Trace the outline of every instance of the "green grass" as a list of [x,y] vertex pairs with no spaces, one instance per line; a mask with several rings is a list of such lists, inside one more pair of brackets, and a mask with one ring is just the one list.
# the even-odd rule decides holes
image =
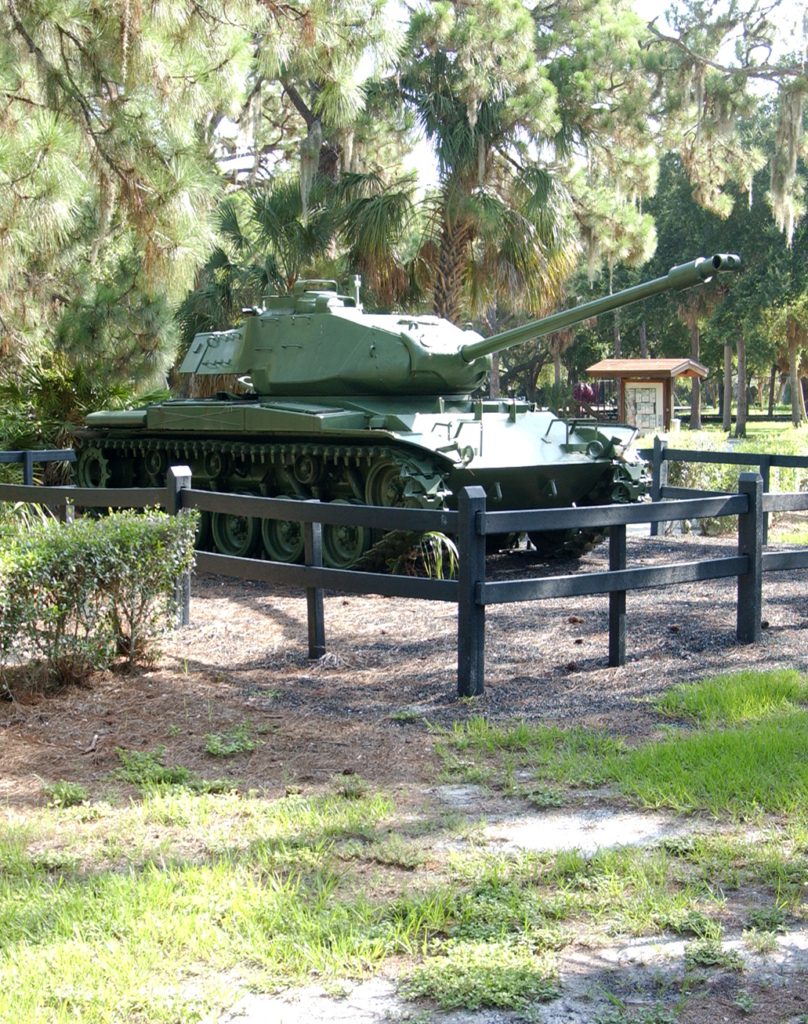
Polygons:
[[[464,723],[456,723],[450,731],[437,731],[436,751],[443,760],[447,776],[460,774],[465,781],[492,781],[493,773],[486,763],[480,764],[480,756],[494,763],[533,767],[542,786],[549,782],[561,783],[571,786],[594,786],[608,780],[608,761],[623,749],[623,742],[618,738],[578,728],[565,729],[534,724],[522,721],[512,725],[496,725],[477,715]],[[552,790],[555,800],[558,791]],[[537,788],[533,784],[528,790]]]
[[[55,869],[31,849],[46,837],[53,843],[65,843],[64,811],[41,812],[40,828],[0,830],[0,1020],[109,1022],[117,1020],[158,1022],[199,1021],[221,1002],[224,972],[235,969],[270,989],[318,975],[359,975],[388,956],[423,948],[429,936],[446,927],[452,907],[451,898],[439,890],[429,896],[399,894],[395,900],[373,899],[359,880],[339,869],[334,849],[339,842],[358,835],[380,840],[391,805],[384,798],[330,795],[269,801],[175,791],[152,793],[139,807],[101,810],[99,818],[72,816],[73,834],[83,840],[69,843],[72,866]],[[121,839],[119,861],[111,865],[97,846],[101,822]],[[171,826],[156,847],[138,846],[153,829],[149,823],[166,818],[166,799],[172,801]],[[207,825],[212,820],[221,823],[213,836]]]
[[[489,785],[529,799],[533,790],[547,806],[564,802],[559,786],[570,788],[611,784],[643,806],[687,812],[701,811],[747,818],[764,813],[808,814],[808,761],[803,757],[808,739],[808,679],[795,671],[775,671],[767,673],[745,672],[675,687],[657,702],[657,709],[666,716],[692,720],[699,728],[673,732],[668,738],[629,748],[619,738],[577,728],[567,730],[521,722],[511,725],[495,725],[481,718],[474,718],[443,734],[436,748],[443,759],[445,776],[468,780],[485,776]],[[513,785],[514,762],[535,774],[535,782]]]
[[791,529],[776,529],[774,532],[770,531],[769,540],[773,543],[796,546],[808,545],[808,526]]
[[764,672],[748,671],[714,677],[695,683],[686,683],[675,686],[655,702],[656,709],[666,717],[688,719],[705,725],[732,724],[756,721],[776,713],[794,709],[808,702],[808,678],[794,670]]
[[[661,740],[630,749],[620,738],[586,730],[494,724],[478,717],[434,736],[447,773],[478,771],[503,791],[550,806],[575,798],[577,787],[605,783],[645,804],[707,810],[724,817],[723,830],[664,841],[655,847],[512,854],[491,853],[469,834],[457,853],[456,823],[407,808],[404,814],[358,775],[335,776],[321,793],[270,799],[259,793],[211,793],[181,766],[165,765],[162,750],[123,756],[119,771],[140,789],[140,798],[124,804],[72,802],[70,786],[54,783],[53,804],[0,823],[0,1019],[22,1024],[82,1022],[89,1024],[175,1024],[213,1019],[247,989],[268,991],[311,982],[337,987],[343,978],[364,976],[391,960],[401,969],[403,993],[448,1008],[522,1008],[551,997],[557,986],[557,953],[572,941],[673,934],[685,937],[688,970],[737,970],[742,962],[723,945],[728,917],[748,950],[771,952],[790,917],[802,915],[808,864],[807,740],[804,677],[782,673],[742,674],[674,688],[659,708],[691,724]],[[757,833],[751,840],[739,820],[757,814]]]
[[[603,851],[589,858],[577,853],[512,857],[477,853],[446,855],[442,870],[435,874],[435,852],[424,859],[423,848],[444,834],[438,821],[414,843],[395,822],[395,807],[382,794],[340,794],[338,779],[331,793],[271,800],[255,795],[197,793],[173,786],[148,790],[142,800],[120,807],[104,804],[42,809],[25,823],[0,828],[0,1018],[26,1024],[47,1020],[104,1024],[119,1020],[164,1023],[203,1020],[216,1008],[236,1001],[235,983],[265,989],[363,975],[391,957],[410,964],[406,992],[428,996],[444,1006],[513,1006],[548,997],[555,986],[555,952],[579,935],[582,928],[616,934],[657,934],[668,929],[698,938],[719,935],[721,865],[743,863],[746,846],[720,853],[703,849]],[[787,869],[784,848],[772,847],[764,859],[760,842],[754,844],[757,885],[770,884],[772,905],[784,905],[774,882]],[[789,856],[796,845],[808,836],[789,835]]]
[[665,741],[647,744],[613,762],[613,775],[623,791],[648,807],[668,807],[680,812],[704,810],[716,815],[727,813],[748,818],[761,813],[808,813],[808,761],[804,758],[808,743],[808,711],[795,711],[766,718],[751,725],[675,736]]
[[649,807],[669,807],[679,811],[705,810],[717,815],[726,812],[746,818],[759,813],[808,813],[808,764],[804,757],[808,736],[808,678],[795,671],[781,670],[769,672],[741,672],[674,687],[657,702],[657,708],[665,715],[693,720],[702,728],[630,750],[612,762],[615,779],[624,791]]

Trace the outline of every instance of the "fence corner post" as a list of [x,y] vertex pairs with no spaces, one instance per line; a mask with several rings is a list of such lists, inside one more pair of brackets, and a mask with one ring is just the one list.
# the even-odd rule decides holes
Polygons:
[[486,496],[483,487],[474,486],[461,489],[458,499],[459,524],[458,533],[459,562],[458,571],[458,695],[462,697],[478,696],[484,692],[485,618],[485,606],[479,599],[479,589],[485,580],[485,536],[480,530],[486,507]]
[[752,644],[758,642],[761,636],[762,602],[763,493],[763,481],[759,473],[745,472],[739,475],[738,492],[748,496],[748,511],[738,516],[738,554],[748,557],[748,572],[738,576],[737,593],[737,639],[740,644]]
[[[323,592],[322,587],[306,587],[307,612],[308,658],[314,660],[324,657],[326,650]],[[306,566],[321,568],[323,564],[322,543],[322,522],[303,522],[304,544],[304,557]],[[315,498],[311,502],[319,503]]]
[[[191,488],[192,476],[190,466],[170,466],[168,470],[165,507],[168,514],[174,516],[180,514],[184,508],[183,495],[184,491]],[[175,599],[178,610],[178,626],[187,626],[190,621],[190,602],[191,572],[189,568],[178,580],[175,587]]]
[[[654,438],[652,458],[652,469],[651,498],[654,503],[661,500],[663,486],[667,483],[667,464],[665,456],[668,441],[660,438],[657,434]],[[659,532],[659,522],[653,522],[650,526],[650,536],[657,536]]]

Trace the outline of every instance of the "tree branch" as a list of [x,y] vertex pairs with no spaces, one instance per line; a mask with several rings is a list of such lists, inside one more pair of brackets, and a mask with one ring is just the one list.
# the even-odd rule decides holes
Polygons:
[[293,85],[284,78],[280,78],[284,90],[297,111],[303,118],[309,130],[318,119],[306,103],[294,85]]
[[753,78],[761,78],[776,82],[784,77],[801,78],[805,76],[805,69],[803,65],[779,66],[766,63],[747,67],[740,66],[732,68],[695,51],[682,38],[665,34],[657,28],[654,19],[646,25],[648,29],[657,41],[666,43],[681,51],[689,58],[695,62],[727,75],[740,75],[748,79]]

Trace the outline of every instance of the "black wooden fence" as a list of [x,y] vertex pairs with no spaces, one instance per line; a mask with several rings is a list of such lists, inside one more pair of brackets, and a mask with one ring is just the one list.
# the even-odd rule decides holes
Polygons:
[[[231,515],[301,522],[305,534],[305,564],[298,565],[198,552],[197,569],[237,578],[265,581],[303,588],[307,595],[309,657],[318,658],[326,652],[323,589],[452,602],[458,604],[458,692],[465,697],[481,694],[484,688],[486,607],[492,604],[598,594],[609,594],[609,666],[625,664],[627,591],[731,577],[737,578],[736,635],[739,643],[755,643],[760,639],[763,573],[808,567],[808,549],[780,552],[763,552],[764,518],[768,512],[808,510],[808,494],[764,494],[761,474],[741,473],[738,494],[675,498],[641,504],[499,512],[487,511],[485,491],[478,487],[465,488],[458,496],[458,509],[437,511],[349,505],[227,494],[193,489],[188,467],[171,467],[166,488],[102,488],[0,486],[0,500],[37,502],[52,508],[81,507],[145,507],[161,503],[173,514],[192,508]],[[453,580],[427,579],[323,567],[322,562],[322,529],[333,525],[362,526],[384,530],[439,531],[457,536],[459,554],[458,577]],[[574,529],[607,528],[609,536],[609,570],[599,572],[505,581],[486,580],[485,535]],[[638,568],[627,567],[626,529],[628,525],[734,515],[738,517],[737,552],[732,556]],[[187,622],[190,582],[185,580],[182,591]]]
[[[641,450],[641,454],[650,461],[652,474],[651,497],[654,501],[692,496],[691,489],[668,486],[668,466],[673,462],[730,465],[742,467],[757,467],[762,478],[764,494],[770,492],[771,468],[800,468],[808,470],[808,457],[771,454],[767,453],[700,451],[670,448],[666,440],[655,437],[653,448]],[[764,517],[763,544],[767,543],[769,517],[767,512]],[[651,524],[651,535],[658,535],[659,522]],[[701,491],[702,495],[720,493]]]
[[76,462],[76,456],[75,451],[68,449],[52,450],[0,451],[0,464],[23,464],[23,484],[32,485],[34,481],[33,466],[38,463],[61,462]]

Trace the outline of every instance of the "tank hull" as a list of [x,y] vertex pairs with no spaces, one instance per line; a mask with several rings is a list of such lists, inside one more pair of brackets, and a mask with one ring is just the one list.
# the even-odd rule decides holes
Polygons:
[[[643,465],[631,451],[632,427],[565,421],[522,402],[475,401],[464,398],[417,399],[343,398],[258,399],[226,396],[216,399],[167,401],[136,411],[92,413],[78,439],[77,483],[86,486],[161,485],[170,463],[189,464],[196,488],[230,492],[394,506],[454,508],[461,488],[478,484],[485,489],[491,511],[637,500],[644,492]],[[281,561],[295,561],[302,555],[302,537],[288,523],[283,538],[276,523],[230,523],[234,517],[213,516],[202,542],[228,554],[258,554]],[[340,544],[323,542],[329,564],[352,564],[374,540],[368,531],[358,531]]]

